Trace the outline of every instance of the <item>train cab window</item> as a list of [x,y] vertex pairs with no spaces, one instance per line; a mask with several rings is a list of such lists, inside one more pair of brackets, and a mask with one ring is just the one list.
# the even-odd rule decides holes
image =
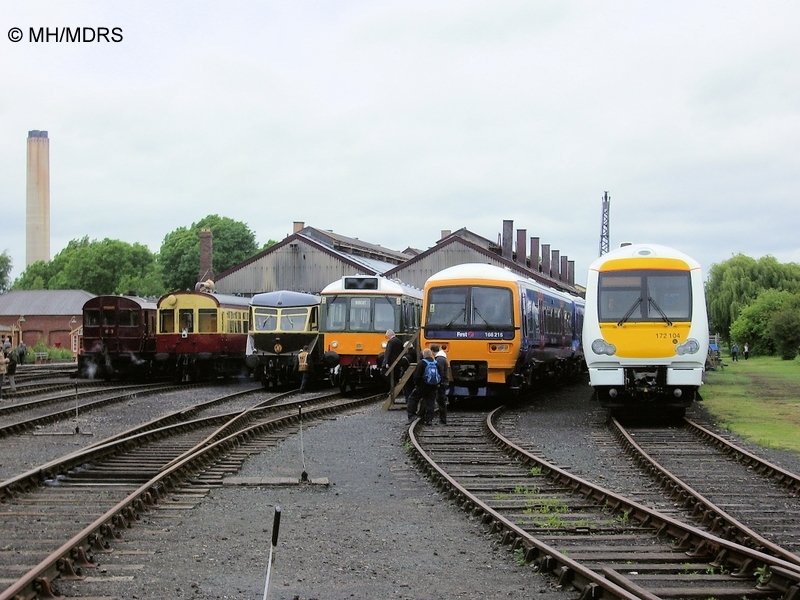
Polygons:
[[160,333],[175,333],[174,310],[170,309],[164,309],[159,312],[160,325],[159,330]]
[[198,309],[198,333],[217,333],[217,309]]
[[277,309],[269,308],[255,308],[255,316],[254,327],[255,331],[275,331],[277,328],[277,316],[278,312]]
[[505,288],[485,287],[477,286],[472,288],[471,307],[471,324],[476,325],[485,325],[489,327],[513,327],[512,310],[512,292]]
[[124,309],[119,311],[118,318],[119,316],[119,327],[139,327],[139,315],[138,311]]
[[112,308],[110,309],[103,309],[102,314],[102,325],[105,327],[114,327],[116,324],[116,311]]
[[308,313],[308,308],[285,308],[281,311],[280,326],[281,331],[303,331],[305,330]]
[[95,327],[100,326],[100,311],[95,309],[88,309],[84,311],[84,325],[88,327]]
[[427,299],[428,303],[428,311],[426,317],[426,327],[435,326],[464,326],[467,322],[467,300],[468,288],[463,286],[434,288],[429,291]]
[[370,329],[371,319],[371,298],[351,298],[350,311],[348,325],[349,331],[366,331]]
[[193,309],[179,309],[178,317],[179,321],[179,331],[181,332],[194,333],[194,328],[193,321],[194,313]]
[[318,331],[319,327],[319,311],[317,306],[311,308],[310,312],[309,331]]
[[398,316],[395,311],[396,301],[390,298],[375,298],[375,307],[374,330],[379,331],[390,329],[399,329]]
[[631,273],[601,273],[598,282],[598,312],[600,321],[628,321],[691,320],[691,285],[689,272],[675,271],[643,271]]
[[324,321],[325,331],[344,331],[346,323],[347,303],[347,298],[343,297],[337,297],[326,303]]

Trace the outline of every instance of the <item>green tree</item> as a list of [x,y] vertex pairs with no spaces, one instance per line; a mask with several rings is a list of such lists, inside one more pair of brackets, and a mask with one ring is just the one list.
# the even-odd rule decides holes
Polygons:
[[798,348],[800,348],[800,296],[795,295],[787,304],[784,308],[773,316],[769,324],[769,333],[774,342],[777,351],[783,360],[794,360],[798,353]]
[[12,259],[5,250],[0,256],[0,293],[3,293],[7,291],[10,283],[9,278],[12,265]]
[[117,240],[107,239],[90,241],[88,236],[78,240],[73,240],[49,262],[37,262],[27,268],[14,284],[14,289],[83,289],[97,295],[113,294],[127,292],[126,284],[142,279],[148,279],[151,283],[156,296],[164,290],[163,282],[159,286],[156,281],[159,273],[155,258],[148,248],[138,243],[131,244]]
[[720,333],[725,340],[732,340],[731,326],[746,306],[755,300],[762,291],[772,289],[793,292],[800,291],[800,265],[793,263],[781,264],[773,256],[765,256],[758,260],[738,254],[726,261],[712,265],[706,285],[706,298],[711,329]]
[[213,265],[215,273],[219,273],[246,260],[258,251],[254,234],[245,223],[216,215],[209,215],[188,227],[181,227],[166,235],[162,243],[159,259],[167,289],[194,289],[199,273],[199,234],[201,229],[209,228],[213,235]]
[[730,340],[742,346],[747,342],[750,346],[751,353],[766,355],[775,354],[776,348],[774,339],[770,333],[770,323],[774,316],[785,308],[794,296],[790,292],[772,289],[762,291],[752,303],[742,309],[738,317],[730,327]]

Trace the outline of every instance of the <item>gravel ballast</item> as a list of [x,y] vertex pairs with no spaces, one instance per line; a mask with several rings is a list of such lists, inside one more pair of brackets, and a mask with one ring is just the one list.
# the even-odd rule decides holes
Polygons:
[[[66,595],[106,596],[146,600],[168,598],[262,598],[275,505],[282,506],[281,529],[271,579],[270,599],[406,598],[415,599],[536,597],[545,600],[573,598],[575,593],[555,590],[553,577],[536,575],[530,567],[516,564],[512,553],[478,521],[459,509],[418,472],[404,451],[405,412],[384,410],[377,404],[303,427],[302,443],[297,435],[248,458],[237,477],[299,477],[304,468],[312,479],[327,478],[331,485],[251,486],[223,486],[196,498],[182,497],[175,510],[155,510],[114,544],[116,553],[96,556],[103,567],[86,582],[58,582]],[[643,502],[671,511],[671,502],[645,493],[650,484],[605,437],[602,410],[589,401],[590,389],[584,384],[556,389],[510,411],[502,423],[511,435],[550,461],[611,489],[643,494]],[[737,439],[740,444],[798,473],[800,460],[793,454],[757,449]],[[689,415],[708,425],[713,423],[699,404]],[[459,419],[457,406],[449,418]]]

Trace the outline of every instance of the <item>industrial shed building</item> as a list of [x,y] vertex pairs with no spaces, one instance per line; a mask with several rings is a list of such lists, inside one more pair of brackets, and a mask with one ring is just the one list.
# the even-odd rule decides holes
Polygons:
[[294,233],[283,240],[240,264],[217,275],[215,280],[216,292],[249,296],[259,293],[278,290],[288,290],[316,294],[329,284],[347,275],[378,275],[408,260],[412,255],[392,250],[373,244],[312,227],[305,227],[303,223],[297,222],[294,227]]
[[463,228],[454,232],[442,231],[442,237],[434,246],[403,263],[384,272],[385,277],[398,279],[412,286],[422,288],[429,277],[445,268],[466,263],[486,263],[510,269],[514,272],[576,295],[582,295],[582,291],[574,286],[574,261],[570,261],[557,250],[551,250],[549,244],[540,245],[539,238],[531,237],[529,249],[526,229],[517,231],[517,251],[513,251],[512,239],[513,221],[504,221],[504,228],[500,243],[495,243]]
[[513,221],[505,220],[497,243],[463,228],[453,232],[445,229],[434,246],[424,251],[410,248],[400,252],[295,222],[293,234],[244,262],[220,274],[215,278],[216,290],[220,293],[251,295],[268,291],[287,290],[318,294],[324,287],[346,275],[381,275],[398,280],[421,289],[429,277],[447,267],[472,262],[493,264],[537,280],[547,285],[579,295],[583,292],[574,285],[574,263],[547,244],[540,244],[538,236],[529,238],[525,229],[516,230],[516,252],[513,237]]

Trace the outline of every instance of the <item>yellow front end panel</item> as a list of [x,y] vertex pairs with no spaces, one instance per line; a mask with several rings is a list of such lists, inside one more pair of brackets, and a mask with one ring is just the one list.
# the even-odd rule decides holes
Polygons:
[[600,328],[603,339],[616,347],[615,357],[626,358],[669,358],[675,356],[675,347],[687,340],[691,324],[687,322],[675,323],[671,326],[661,322],[648,322],[646,323],[625,323],[622,327],[614,323],[601,323]]

